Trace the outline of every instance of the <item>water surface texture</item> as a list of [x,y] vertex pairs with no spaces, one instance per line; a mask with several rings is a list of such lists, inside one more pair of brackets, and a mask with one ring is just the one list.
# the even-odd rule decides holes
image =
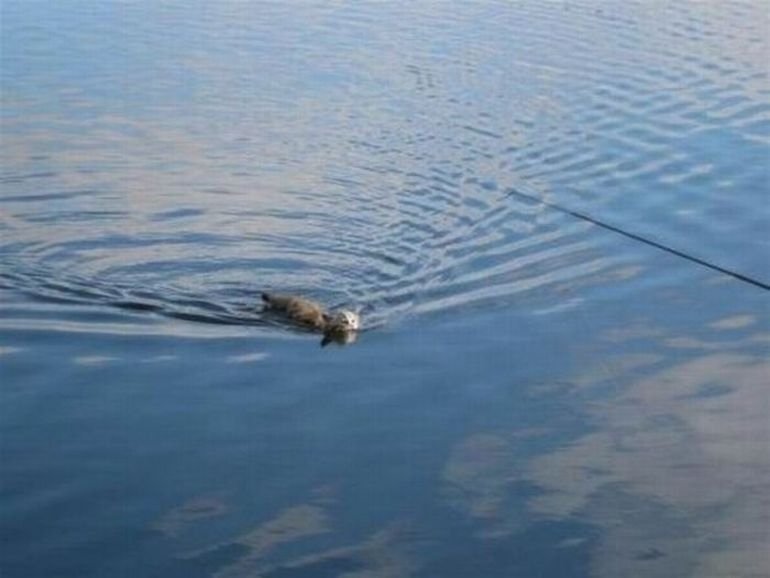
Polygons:
[[[0,222],[0,572],[9,578],[72,577],[452,578],[630,576],[763,577],[770,566],[770,442],[768,380],[770,249],[770,7],[767,2],[240,2],[54,2],[5,0],[0,18],[2,115]],[[365,329],[353,345],[320,348],[319,338],[262,315],[257,300],[261,290],[296,291],[332,305],[362,308]],[[751,283],[554,209],[554,204],[756,281]]]

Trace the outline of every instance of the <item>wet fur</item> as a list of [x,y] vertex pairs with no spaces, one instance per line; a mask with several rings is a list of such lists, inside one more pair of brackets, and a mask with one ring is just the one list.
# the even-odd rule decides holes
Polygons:
[[[350,312],[340,311],[333,315],[327,311],[318,303],[298,296],[263,293],[262,300],[270,310],[283,314],[293,322],[324,333],[322,347],[331,342],[344,344],[355,342],[355,332],[358,328],[358,316]],[[354,318],[355,325],[351,326],[351,317]]]
[[317,330],[326,331],[330,321],[330,317],[320,305],[310,300],[295,296],[263,293],[262,298],[263,302],[272,310],[285,314],[288,318],[295,322]]

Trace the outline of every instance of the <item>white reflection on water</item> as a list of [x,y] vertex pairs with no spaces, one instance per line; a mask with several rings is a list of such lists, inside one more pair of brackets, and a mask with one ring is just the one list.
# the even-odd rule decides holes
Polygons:
[[97,366],[106,365],[120,360],[120,357],[99,355],[86,355],[84,356],[78,356],[73,359],[73,363],[78,365],[93,366]]
[[[689,326],[656,324],[650,316],[626,315],[627,326],[607,329],[575,346],[580,367],[569,383],[545,385],[532,390],[537,397],[562,399],[566,409],[585,415],[589,431],[528,458],[522,452],[555,432],[499,428],[472,434],[453,446],[442,473],[442,496],[450,506],[472,521],[476,537],[499,542],[517,536],[533,519],[567,523],[581,519],[599,529],[598,538],[590,547],[591,575],[599,577],[632,576],[763,576],[770,563],[767,546],[770,521],[770,408],[767,316],[744,313],[738,308],[717,318],[705,308],[696,311],[699,321]],[[524,498],[526,514],[514,506],[521,497],[521,484],[538,489]],[[656,297],[645,295],[643,301],[657,301]]]
[[[411,576],[415,565],[410,559],[406,542],[406,527],[401,524],[390,524],[352,545],[317,550],[309,554],[290,555],[277,562],[272,554],[283,546],[302,543],[315,538],[333,533],[333,509],[336,499],[331,488],[323,487],[315,490],[309,501],[284,508],[268,519],[232,538],[204,548],[184,553],[178,558],[200,564],[205,563],[206,558],[228,549],[236,551],[229,561],[213,572],[212,578],[256,578],[287,573],[299,576],[329,575],[380,578],[393,578]],[[219,496],[210,497],[202,496],[169,511],[156,522],[154,528],[171,537],[176,537],[195,523],[225,514],[230,508]]]
[[729,330],[745,328],[757,322],[756,316],[747,314],[742,315],[737,315],[723,318],[710,324],[710,327],[717,329]]
[[252,353],[234,355],[227,357],[227,362],[232,363],[250,363],[254,362],[261,361],[269,357],[269,354],[265,352],[256,352]]
[[24,350],[24,348],[17,347],[11,346],[0,346],[0,356],[2,356],[14,354],[20,352]]
[[770,504],[767,500],[770,475],[770,406],[767,388],[770,366],[769,360],[738,353],[723,352],[700,355],[660,369],[653,364],[646,377],[629,384],[620,396],[591,404],[588,411],[597,430],[556,451],[534,459],[520,476],[539,485],[545,493],[530,500],[530,508],[537,514],[560,519],[578,515],[589,519],[603,529],[601,541],[592,559],[596,576],[641,575],[670,576],[689,568],[697,576],[760,576],[770,565],[767,547]]
[[190,526],[202,520],[207,520],[225,515],[231,509],[223,494],[197,496],[170,510],[160,517],[151,527],[168,537],[176,537]]

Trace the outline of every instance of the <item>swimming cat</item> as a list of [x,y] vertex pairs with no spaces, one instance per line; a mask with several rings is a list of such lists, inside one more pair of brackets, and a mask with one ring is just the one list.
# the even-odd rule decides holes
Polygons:
[[262,293],[262,299],[268,309],[281,313],[294,322],[314,330],[323,332],[324,336],[321,345],[325,346],[332,341],[342,344],[352,343],[356,337],[356,333],[360,328],[360,316],[355,312],[344,309],[334,312],[327,311],[318,303],[299,296]]

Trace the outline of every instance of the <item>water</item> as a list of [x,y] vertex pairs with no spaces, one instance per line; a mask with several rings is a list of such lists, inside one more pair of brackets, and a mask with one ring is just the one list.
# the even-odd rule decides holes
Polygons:
[[[0,445],[2,468],[0,568],[4,576],[156,577],[509,576],[764,576],[769,566],[770,470],[767,381],[770,316],[765,290],[513,194],[514,190],[568,208],[766,284],[770,281],[768,10],[764,2],[730,3],[309,3],[178,2],[146,3],[34,2],[9,0],[2,7],[2,194],[0,198]],[[319,338],[262,316],[256,298],[264,289],[299,292],[334,306],[362,307],[365,330],[354,345],[319,348]]]

